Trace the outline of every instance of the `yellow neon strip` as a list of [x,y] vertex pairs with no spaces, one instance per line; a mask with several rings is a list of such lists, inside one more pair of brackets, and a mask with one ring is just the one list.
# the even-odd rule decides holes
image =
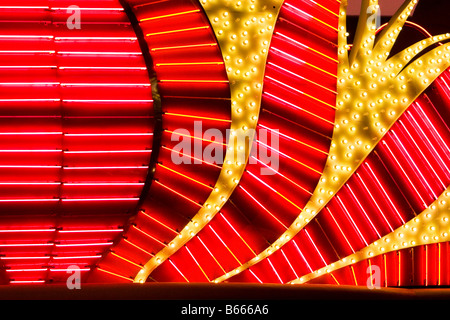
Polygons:
[[239,187],[262,208],[266,212],[273,218],[282,226],[286,229],[288,229],[288,227],[284,224],[273,214],[255,198],[254,197],[254,196],[249,193],[244,187],[240,186]]
[[335,78],[337,78],[337,76],[336,75],[329,72],[321,68],[307,62],[303,62],[307,65],[310,66],[327,74]]
[[139,267],[137,268],[142,268],[142,266],[127,259],[113,252],[111,252],[112,255],[117,257],[133,265]]
[[323,173],[305,164],[294,158],[288,156],[288,158],[301,165],[320,175]]
[[273,78],[269,76],[266,76],[266,78],[276,82],[290,89],[306,96],[329,107],[336,110],[337,108],[337,107],[325,102],[322,100],[306,93],[291,86],[287,84]]
[[178,46],[160,47],[151,49],[151,51],[159,51],[168,50],[187,49],[201,47],[216,47],[217,45],[217,43],[208,43],[204,44],[200,44],[184,45]]
[[285,34],[277,33],[279,35],[289,40],[290,41],[295,43],[316,53],[336,63],[340,62],[339,61],[317,50],[311,47],[307,46],[300,42],[299,42],[296,40],[284,35]]
[[137,230],[151,239],[160,244],[164,246],[166,246],[166,244],[149,234],[148,233],[133,225],[133,227],[136,231]]
[[193,118],[197,119],[210,120],[222,122],[231,122],[231,120],[214,118],[198,116],[194,115],[192,115],[180,114],[167,112],[163,114],[165,115],[181,117]]
[[317,50],[310,47],[308,47],[306,48],[328,59],[336,63],[338,63],[338,60],[335,59]]
[[311,80],[301,75],[295,73],[282,67],[281,67],[276,64],[270,62],[267,64],[275,67],[275,68],[283,70],[283,71],[292,75],[295,77],[299,78],[315,85],[332,93],[335,95],[339,94],[336,91],[326,87]]
[[[315,1],[310,0],[312,1],[310,2],[312,2],[323,9],[336,16],[337,17],[339,17],[339,15],[329,9],[324,6],[320,4]],[[338,2],[340,2],[339,0]]]
[[256,253],[253,250],[242,237],[237,231],[225,217],[221,212],[220,214],[222,217],[227,223],[235,232],[238,236],[249,249],[256,257]]
[[288,101],[282,99],[276,96],[266,92],[266,95],[273,97],[273,98],[278,100],[295,108],[302,110],[302,111],[311,115],[329,124],[334,125],[334,123],[326,119],[319,116],[312,112],[298,106]]
[[210,279],[209,278],[203,269],[193,255],[187,247],[186,245],[185,247],[191,257],[195,262],[198,267],[204,275],[208,281],[209,283],[210,281]]
[[354,280],[356,286],[358,286],[358,284],[355,272],[353,266],[350,266],[353,276]]
[[181,29],[167,31],[152,33],[146,34],[147,37],[152,36],[169,34],[183,32],[199,30],[204,29],[208,29],[211,27],[207,26],[200,26],[202,27],[197,27]]
[[210,65],[222,65],[225,63],[221,62],[180,62],[176,63],[162,63],[156,64],[157,67],[164,66],[191,66]]
[[124,241],[135,247],[140,250],[151,256],[153,256],[153,254],[144,249],[137,245],[126,239],[124,239]]
[[164,146],[161,147],[171,152],[178,153],[178,154],[195,160],[206,164],[209,165],[213,166],[219,169],[222,168],[219,165],[212,163],[207,162],[201,159],[194,157],[190,155],[187,155],[183,153],[180,151],[175,151],[172,149],[168,148]]
[[269,186],[268,186],[269,185],[258,178],[252,173],[248,171],[245,172],[247,172],[258,181],[264,185],[266,185],[267,186],[274,192],[280,196],[294,206],[301,211],[303,210],[303,209],[294,203],[289,199],[285,196],[276,190]]
[[124,276],[122,276],[118,274],[105,270],[101,268],[97,268],[97,270],[107,273],[120,278],[127,280],[131,282],[133,281],[133,280]]
[[157,164],[161,167],[178,175],[183,177],[187,179],[203,186],[207,188],[212,190],[214,188],[210,186],[192,178],[177,171],[167,167],[161,164]]
[[156,222],[169,230],[177,234],[178,234],[180,233],[176,231],[160,221],[149,215],[143,211],[141,209],[140,213],[152,220]]
[[340,284],[332,273],[330,273],[331,276],[337,284],[337,285],[341,285]]
[[217,260],[213,254],[207,247],[203,242],[200,237],[199,235],[197,238],[200,241],[204,247],[208,252],[217,264],[221,269],[224,272],[222,273],[226,273],[225,269],[222,266]]
[[209,140],[193,136],[179,133],[172,131],[168,130],[164,130],[164,131],[169,133],[174,134],[181,136],[188,137],[194,139],[203,141],[217,144],[221,145],[226,146],[226,145],[227,144],[216,141]]
[[234,254],[226,244],[219,236],[210,225],[209,227],[220,241],[230,253],[239,264],[241,266],[242,264],[238,258],[237,260],[237,258]]
[[193,10],[181,12],[170,14],[153,17],[145,18],[140,20],[140,22],[144,22],[154,20],[160,19],[173,17],[177,16],[184,15],[192,13],[197,13],[201,11],[198,8],[197,10]]
[[338,29],[330,25],[319,19],[315,17],[313,17],[313,19],[323,24],[337,32],[338,32]]

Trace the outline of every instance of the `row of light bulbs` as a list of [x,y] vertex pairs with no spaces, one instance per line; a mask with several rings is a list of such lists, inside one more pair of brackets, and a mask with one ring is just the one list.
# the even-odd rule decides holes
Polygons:
[[[232,121],[230,131],[231,137],[219,177],[211,193],[200,210],[169,245],[154,256],[135,277],[135,282],[145,282],[151,271],[168,258],[202,230],[221,209],[237,186],[244,172],[250,146],[246,146],[244,137],[256,129],[262,95],[262,86],[269,45],[282,0],[251,0],[250,6],[244,6],[240,0],[233,4],[226,0],[201,0],[202,4],[214,30],[221,48],[231,90]],[[266,10],[256,11],[260,7],[266,7]]]
[[[425,76],[427,67],[431,78],[424,78],[421,82],[421,86],[416,86],[416,90],[407,90],[409,86],[405,74],[397,75],[405,65],[399,62],[387,61],[389,51],[407,18],[413,10],[417,0],[412,0],[405,8],[395,23],[387,27],[387,37],[391,40],[386,40],[384,46],[373,48],[375,37],[373,28],[369,28],[368,37],[362,42],[362,47],[365,51],[365,55],[357,55],[351,66],[348,61],[350,46],[347,45],[346,19],[345,4],[341,4],[339,35],[339,53],[337,110],[335,126],[328,160],[324,171],[310,200],[290,228],[268,248],[254,258],[235,270],[214,280],[218,282],[224,281],[238,271],[241,272],[269,256],[285,244],[311,221],[320,210],[325,206],[359,166],[380,140],[390,127],[406,109],[410,104],[439,74],[445,67],[439,68],[444,64],[445,53],[441,50],[429,53],[428,57],[433,54],[437,57],[418,60],[417,65],[406,70],[410,73],[408,81],[412,78],[419,79]],[[422,47],[447,39],[448,35],[430,38],[421,43]],[[406,52],[410,54],[409,60],[423,50],[417,47]],[[391,83],[400,82],[396,89],[392,90]],[[372,5],[378,6],[378,1],[372,0]],[[450,50],[450,46],[446,46],[445,51]],[[431,66],[436,63],[439,67]]]
[[359,251],[342,259],[322,268],[318,269],[311,273],[303,276],[290,282],[292,284],[299,284],[307,282],[320,276],[357,263],[364,260],[383,254],[399,250],[417,246],[448,241],[450,233],[449,221],[450,213],[450,208],[449,204],[450,198],[450,187],[438,197],[439,198],[420,214],[389,234],[376,241]]

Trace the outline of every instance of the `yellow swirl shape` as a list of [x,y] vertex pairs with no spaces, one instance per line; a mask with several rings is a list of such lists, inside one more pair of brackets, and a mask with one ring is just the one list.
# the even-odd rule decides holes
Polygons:
[[440,196],[439,198],[420,214],[402,226],[385,236],[359,251],[327,266],[310,273],[290,282],[292,284],[299,284],[307,282],[324,274],[329,273],[344,267],[352,265],[363,260],[394,251],[424,245],[448,241],[450,233],[450,186]]
[[262,96],[263,81],[268,52],[278,14],[282,4],[283,0],[263,0],[241,1],[217,0],[202,0],[200,2],[204,8],[213,28],[220,45],[230,84],[232,120],[227,150],[222,168],[213,190],[203,206],[193,218],[170,244],[159,252],[147,262],[135,278],[135,282],[145,282],[150,273],[159,265],[180,249],[184,244],[197,235],[222,208],[238,184],[244,172],[252,146],[247,142],[252,140],[258,120]]
[[441,46],[430,51],[418,59],[417,57],[425,48],[437,42],[449,39],[449,34],[429,38],[406,49],[393,57],[389,58],[391,49],[408,17],[413,10],[417,0],[409,0],[404,3],[380,35],[375,37],[376,28],[375,19],[369,19],[379,8],[377,0],[362,0],[361,12],[353,46],[349,52],[350,47],[347,43],[346,18],[347,0],[341,2],[338,45],[339,55],[337,108],[332,142],[326,165],[316,188],[306,206],[291,226],[276,241],[257,256],[240,267],[214,280],[220,282],[248,268],[269,256],[289,241],[317,215],[352,175],[406,109],[450,64],[450,45]]

